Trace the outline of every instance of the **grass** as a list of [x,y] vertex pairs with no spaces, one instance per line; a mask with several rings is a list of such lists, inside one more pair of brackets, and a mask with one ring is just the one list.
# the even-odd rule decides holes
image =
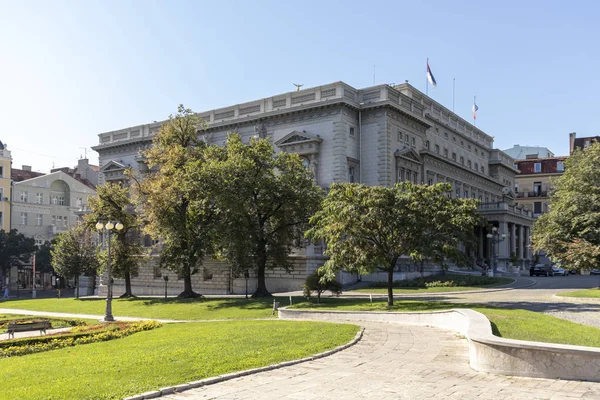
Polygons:
[[137,333],[122,339],[79,346],[7,359],[0,359],[0,369],[2,373],[3,399],[116,399],[151,390],[236,371],[268,365],[309,356],[348,342],[353,338],[359,328],[355,325],[286,321],[230,321],[203,323],[168,324],[155,330]]
[[594,289],[589,289],[576,291],[559,293],[558,296],[567,297],[588,298],[600,298],[600,288],[592,288]]
[[386,311],[407,312],[445,310],[452,308],[470,308],[482,313],[491,321],[493,333],[498,336],[512,339],[596,347],[600,347],[600,328],[578,324],[548,315],[521,309],[507,309],[491,307],[483,307],[479,304],[458,304],[442,302],[410,301],[397,301],[393,307],[388,307],[385,301],[374,301],[372,306],[367,299],[340,299],[328,298],[321,300],[321,304],[312,303],[307,301],[297,303],[291,308],[316,309],[327,309],[357,311]]
[[[157,298],[135,298],[131,299],[113,299],[113,315],[160,319],[191,320],[207,320],[253,318],[272,318],[272,311],[274,298],[256,299],[231,298],[217,299],[185,299],[171,298],[166,300]],[[80,299],[66,298],[60,299],[53,298],[47,299],[10,300],[2,303],[1,308],[19,309],[80,314],[104,315],[106,304],[105,299]],[[282,304],[288,304],[285,300]]]
[[[451,274],[439,275],[409,280],[396,281],[393,286],[395,294],[443,293],[447,292],[477,290],[510,284],[514,282],[513,279],[501,277],[492,277],[470,276]],[[387,294],[387,282],[380,282],[372,284],[369,288],[356,289],[352,291],[361,292],[383,294]]]

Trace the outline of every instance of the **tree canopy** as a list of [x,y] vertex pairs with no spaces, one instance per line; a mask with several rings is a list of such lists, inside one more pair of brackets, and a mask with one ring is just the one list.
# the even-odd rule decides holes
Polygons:
[[588,148],[576,150],[565,162],[565,171],[563,175],[552,181],[554,189],[551,195],[551,204],[550,211],[537,219],[533,228],[532,241],[535,251],[545,250],[553,261],[562,261],[567,269],[589,269],[598,265],[600,261],[600,173],[600,143],[595,142]]
[[15,229],[13,229],[8,232],[0,229],[0,267],[5,275],[10,268],[29,261],[35,250],[35,240],[26,236]]
[[284,152],[275,154],[274,150],[268,139],[252,138],[248,144],[243,143],[239,134],[230,134],[224,147],[211,146],[211,161],[208,167],[210,179],[214,186],[215,201],[219,209],[219,228],[216,232],[217,254],[229,263],[238,274],[248,270],[256,272],[258,286],[252,297],[270,296],[265,280],[266,269],[282,268],[288,271],[293,269],[292,261],[289,256],[294,247],[299,247],[305,245],[304,234],[310,217],[318,208],[323,195],[322,189],[315,184],[311,172],[303,166],[302,161],[298,155]]
[[404,255],[419,259],[431,257],[438,261],[446,257],[456,257],[456,246],[480,221],[476,201],[472,199],[452,199],[446,195],[452,190],[450,184],[442,183],[431,186],[403,182],[393,187],[367,186],[359,184],[333,184],[319,211],[310,220],[312,227],[307,233],[307,237],[314,241],[323,239],[326,243],[325,255],[330,256],[323,267],[324,279],[332,279],[338,270],[367,274],[377,271],[388,273],[388,305],[393,305],[393,275],[399,258]]
[[198,272],[201,264],[211,249],[211,234],[213,230],[215,217],[215,208],[206,187],[209,182],[201,176],[207,147],[204,142],[198,140],[198,129],[202,129],[202,121],[192,110],[184,108],[181,104],[176,115],[170,117],[154,138],[152,147],[142,153],[146,158],[149,170],[134,186],[135,192],[135,200],[144,223],[144,232],[161,241],[160,266],[177,272],[184,279],[184,289],[179,297],[199,297],[197,293],[193,291],[191,277]]
[[97,248],[92,236],[92,233],[81,224],[62,233],[56,237],[54,245],[51,250],[52,266],[57,273],[66,278],[75,278],[76,296],[79,297],[79,288],[78,281],[80,275],[95,275],[99,267]]
[[132,297],[131,276],[137,276],[140,262],[144,259],[145,251],[141,242],[139,221],[134,212],[134,206],[130,198],[128,189],[118,184],[108,182],[98,186],[96,190],[97,196],[89,198],[89,205],[92,211],[84,217],[85,226],[88,230],[96,232],[96,222],[106,223],[110,221],[123,223],[122,231],[114,231],[111,235],[113,239],[111,243],[111,264],[113,276],[125,279],[125,293],[120,297]]

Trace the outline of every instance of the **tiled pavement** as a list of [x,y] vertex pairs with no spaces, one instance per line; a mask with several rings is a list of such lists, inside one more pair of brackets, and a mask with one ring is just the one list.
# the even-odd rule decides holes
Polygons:
[[325,358],[280,369],[239,378],[163,397],[172,400],[213,399],[337,399],[421,399],[426,398],[449,399],[600,399],[600,383],[510,377],[476,372],[469,367],[467,342],[457,334],[433,328],[381,323],[363,323],[366,329],[362,340],[353,347]]

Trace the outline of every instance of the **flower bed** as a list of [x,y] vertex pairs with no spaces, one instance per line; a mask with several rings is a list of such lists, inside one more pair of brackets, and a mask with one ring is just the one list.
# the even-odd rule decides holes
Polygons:
[[121,338],[137,332],[154,329],[161,326],[160,322],[152,321],[138,321],[136,322],[117,322],[86,326],[77,326],[67,333],[61,333],[35,337],[17,339],[0,342],[0,357],[4,358],[42,352],[60,348]]

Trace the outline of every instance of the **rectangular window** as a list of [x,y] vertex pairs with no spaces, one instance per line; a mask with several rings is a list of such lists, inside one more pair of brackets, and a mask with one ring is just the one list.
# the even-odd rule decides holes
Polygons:
[[414,137],[412,137],[411,143],[412,147],[416,147],[416,138]]
[[444,156],[447,157],[448,157],[448,149],[444,148]]
[[4,201],[4,195],[3,188],[0,188],[0,202]]
[[468,151],[471,151],[471,145],[468,145]]
[[42,204],[43,200],[43,194],[41,193],[37,193],[36,196],[36,200],[37,204]]
[[429,184],[427,185],[432,185],[433,183],[432,179],[428,179],[427,183]]
[[43,222],[43,218],[42,214],[37,214],[36,221],[37,226],[42,226]]
[[3,166],[0,166],[0,178],[4,177],[3,176]]
[[481,166],[481,173],[485,173],[485,169],[484,166]]
[[21,214],[21,225],[27,225],[27,213],[23,212]]
[[485,203],[488,203],[489,201],[489,197],[486,196],[485,199]]
[[66,227],[67,227],[68,223],[68,218],[69,217],[65,216],[63,218],[63,226]]
[[464,158],[462,155],[460,158],[460,162],[463,166],[464,164]]
[[461,140],[460,143],[461,146],[464,147],[464,141]]
[[562,161],[558,161],[557,164],[557,171],[560,172],[564,172],[564,162]]
[[471,160],[468,160],[467,163],[468,167],[471,168],[472,166]]
[[57,226],[62,226],[62,216],[57,216]]
[[460,189],[458,186],[455,191],[456,195],[456,198],[460,198]]
[[51,196],[51,203],[54,205],[58,204],[57,203],[57,196]]
[[414,174],[413,172],[413,183],[416,184],[417,184],[417,181],[418,175],[416,171]]
[[478,165],[476,162],[474,165],[474,168],[477,172],[479,170]]
[[540,182],[534,182],[534,192],[536,195],[540,195],[542,191],[542,183]]
[[430,144],[429,140],[426,140],[425,144],[425,148],[428,149],[430,148]]
[[52,218],[52,225],[54,226],[56,223],[56,216],[53,215]]
[[515,193],[518,193],[518,185],[519,184],[515,183],[514,188]]
[[406,134],[405,137],[405,144],[408,145],[409,143],[409,139],[410,139],[408,134]]
[[63,206],[65,204],[64,197],[60,196],[59,198],[58,196],[58,205],[59,205]]
[[444,132],[444,135],[445,139],[448,139],[448,133],[446,132]]
[[469,193],[468,190],[465,190],[464,193],[464,198],[468,198],[469,197]]
[[453,142],[456,142],[456,137],[453,137]]
[[514,163],[513,166],[514,169],[518,169],[518,164],[516,163]]
[[534,214],[541,214],[542,212],[542,202],[534,202]]
[[405,178],[407,182],[410,182],[411,180],[411,172],[410,170],[406,170],[405,173]]
[[162,276],[162,272],[160,266],[156,265],[153,268],[153,270],[154,274],[153,274],[155,279],[163,277]]
[[452,160],[455,161],[456,161],[456,153],[452,153]]
[[355,129],[354,127],[350,127],[349,132],[349,136],[354,137],[355,133]]
[[402,168],[401,167],[398,171],[398,177],[397,181],[400,182],[404,180],[404,169]]
[[28,192],[24,191],[21,191],[20,194],[20,201],[26,203],[28,202]]
[[440,149],[439,145],[436,144],[435,147],[435,151],[438,155],[440,153]]
[[355,171],[354,167],[349,167],[348,170],[348,180],[350,183],[354,183],[355,181]]
[[541,172],[542,168],[541,167],[541,163],[537,162],[535,163],[534,164],[534,172]]

